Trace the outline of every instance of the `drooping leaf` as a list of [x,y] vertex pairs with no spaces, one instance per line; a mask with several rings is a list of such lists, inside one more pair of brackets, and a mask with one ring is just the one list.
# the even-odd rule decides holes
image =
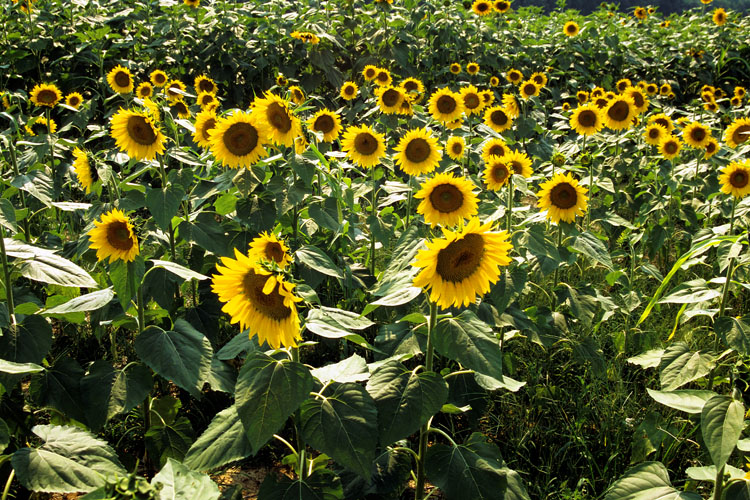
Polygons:
[[365,359],[355,353],[353,355],[337,363],[328,365],[312,370],[312,376],[324,384],[332,380],[339,382],[360,382],[368,379],[370,375]]
[[713,356],[707,353],[697,352],[693,352],[685,342],[677,342],[666,349],[661,359],[659,367],[662,390],[669,391],[676,389],[692,381],[700,378],[709,374],[715,363]]
[[716,395],[706,402],[701,413],[701,429],[703,438],[714,465],[720,468],[726,464],[743,430],[744,418],[744,404],[726,395]]
[[174,262],[161,260],[152,259],[151,261],[155,267],[160,267],[181,278],[184,280],[190,280],[194,279],[199,280],[204,280],[209,279],[209,277],[194,271],[188,268]]
[[307,245],[302,247],[295,252],[296,259],[313,269],[323,274],[342,279],[344,276],[339,266],[336,265],[327,254],[317,247],[311,245]]
[[750,318],[746,316],[742,318],[737,318],[729,316],[723,316],[716,319],[714,323],[714,328],[715,332],[720,338],[724,340],[725,344],[734,349],[739,353],[746,356],[750,355]]
[[649,395],[656,401],[668,407],[694,414],[700,414],[706,402],[717,394],[713,391],[701,390],[690,390],[658,391],[647,388]]
[[43,310],[41,314],[50,316],[63,315],[74,312],[92,311],[101,308],[108,304],[115,295],[112,288],[105,289],[93,292],[76,297],[64,303],[48,309]]
[[97,360],[90,366],[87,374],[81,379],[80,386],[87,409],[87,421],[92,429],[98,430],[115,415],[129,411],[142,403],[151,390],[153,383],[151,372],[146,366],[138,363],[131,363],[123,367],[115,369],[107,360]]
[[644,462],[630,469],[612,484],[605,494],[605,500],[702,500],[701,496],[694,492],[679,491],[671,485],[667,469],[660,462]]
[[17,363],[10,361],[0,359],[0,373],[3,373],[17,375],[23,375],[42,372],[44,369],[43,367],[34,363]]
[[442,355],[459,362],[465,367],[498,379],[502,379],[502,355],[500,351],[499,344],[491,328],[471,311],[465,310],[459,316],[446,318],[439,321],[433,339],[436,351]]
[[213,482],[209,476],[192,470],[179,462],[172,459],[169,459],[159,472],[151,481],[151,485],[161,484],[161,489],[158,496],[159,500],[217,500],[221,494],[216,483]]
[[45,283],[54,284],[66,287],[97,288],[98,284],[84,269],[50,250],[18,242],[18,241],[5,238],[5,243],[8,256],[17,258],[16,265],[20,273],[27,278]]
[[231,462],[249,457],[252,453],[252,447],[246,437],[244,428],[236,407],[232,405],[217,414],[203,433],[192,445],[185,456],[184,464],[192,469],[200,471],[207,471],[218,468]]

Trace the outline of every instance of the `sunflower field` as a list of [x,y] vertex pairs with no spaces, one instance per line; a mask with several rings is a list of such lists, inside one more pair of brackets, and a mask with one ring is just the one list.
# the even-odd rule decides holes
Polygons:
[[667,15],[650,5],[624,9],[604,2],[586,16],[558,1],[555,10],[514,6],[510,0],[316,0],[307,2],[204,0],[3,0],[0,42],[0,282],[0,499],[344,500],[359,499],[750,500],[750,250],[750,17],[700,0],[687,10]]

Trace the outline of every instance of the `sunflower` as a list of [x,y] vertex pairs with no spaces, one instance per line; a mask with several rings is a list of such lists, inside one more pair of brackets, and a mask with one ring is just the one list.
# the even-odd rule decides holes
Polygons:
[[738,96],[734,95],[730,100],[730,104],[734,107],[741,107],[742,105],[742,98]]
[[391,85],[392,81],[392,77],[389,71],[383,68],[379,68],[376,75],[374,79],[375,84],[381,86],[387,86]]
[[742,198],[750,193],[750,161],[747,160],[741,163],[733,162],[725,167],[719,177],[719,182],[721,186],[721,192],[732,195],[737,198]]
[[322,135],[322,142],[332,142],[337,139],[342,128],[339,115],[336,112],[325,109],[320,110],[312,117],[307,121],[308,125],[311,130]]
[[571,107],[570,103],[566,102],[564,102],[561,107],[562,112],[566,112],[570,111]]
[[421,80],[412,77],[408,77],[401,82],[400,87],[405,93],[408,96],[415,102],[418,102],[423,97],[425,90],[424,85]]
[[459,128],[463,125],[463,117],[460,117],[456,119],[445,123],[444,125],[447,129],[451,130],[455,130]]
[[541,184],[539,193],[537,195],[539,199],[538,203],[538,207],[547,211],[546,217],[556,223],[562,221],[570,223],[574,223],[576,215],[583,215],[587,209],[587,194],[588,190],[584,187],[579,185],[578,181],[569,173],[558,173],[551,179]]
[[574,110],[569,119],[571,127],[580,135],[591,135],[600,131],[604,126],[604,122],[601,110],[592,104],[580,106]]
[[709,159],[719,151],[720,146],[718,142],[715,138],[711,137],[708,144],[705,149],[704,159]]
[[635,106],[632,98],[622,95],[618,95],[611,100],[603,110],[603,114],[606,126],[613,130],[620,130],[629,128],[632,124],[632,120],[636,117]]
[[177,113],[178,117],[182,119],[188,119],[192,116],[190,110],[188,106],[183,99],[177,99],[171,103],[171,110]]
[[367,125],[359,126],[350,125],[344,133],[341,144],[342,148],[350,159],[361,167],[367,168],[377,165],[385,153],[385,139],[383,135],[376,132]]
[[511,83],[517,85],[521,83],[523,79],[523,75],[520,70],[514,69],[510,69],[506,74],[506,79]]
[[248,329],[250,337],[257,335],[260,345],[267,342],[272,348],[287,347],[295,347],[301,338],[299,319],[295,303],[302,300],[293,294],[294,285],[286,282],[282,278],[263,269],[257,262],[254,256],[246,256],[235,249],[235,259],[223,256],[212,279],[212,289],[221,302],[225,302],[222,311],[230,315],[232,324],[239,323],[241,329]]
[[575,36],[579,33],[580,29],[579,25],[574,21],[569,21],[564,25],[563,29],[563,33],[568,36],[570,37],[574,37]]
[[704,102],[710,102],[714,100],[715,100],[715,96],[713,92],[704,92],[702,93],[701,94],[701,100]]
[[252,105],[252,113],[268,134],[265,139],[277,145],[283,145],[289,147],[293,146],[295,138],[301,134],[301,124],[299,120],[290,109],[289,102],[284,99],[267,91],[264,98],[256,98]]
[[[493,103],[495,99],[494,92],[488,89],[484,89],[478,92],[481,97],[483,102],[483,108],[488,106],[492,104]],[[515,97],[514,100],[515,102]]]
[[65,100],[65,104],[73,108],[78,109],[83,102],[83,97],[80,93],[76,92],[72,92],[67,95]]
[[402,102],[400,107],[398,111],[398,114],[405,116],[413,116],[414,112],[413,109],[412,104],[409,98],[405,98]]
[[667,20],[663,21],[658,25],[662,28],[667,28],[670,26],[671,22],[670,20]]
[[715,113],[719,111],[719,106],[717,102],[715,101],[712,101],[704,103],[703,108],[708,111],[711,112]]
[[374,80],[378,73],[378,69],[376,66],[372,65],[366,65],[363,70],[362,73],[363,77],[366,81],[370,81]]
[[672,90],[671,85],[667,83],[663,83],[659,88],[659,95],[663,96],[667,96]]
[[387,85],[389,86],[382,86],[375,89],[375,94],[377,97],[377,103],[381,112],[385,114],[395,114],[399,112],[402,103],[405,99],[405,96],[400,88]]
[[746,90],[745,87],[740,86],[736,86],[734,89],[734,96],[736,96],[743,99],[746,94]]
[[256,114],[239,111],[229,116],[218,119],[209,137],[210,149],[218,161],[230,168],[249,167],[267,154],[263,144],[269,135],[263,123]]
[[155,70],[150,73],[150,79],[152,84],[156,87],[162,87],[166,85],[168,81],[168,78],[165,72],[161,70]]
[[718,8],[714,10],[712,17],[713,22],[718,26],[724,25],[727,21],[727,16],[726,11],[722,8]]
[[648,97],[644,93],[644,92],[636,87],[630,87],[624,91],[622,95],[628,97],[633,100],[634,106],[635,115],[639,115],[647,110],[650,104]]
[[493,3],[493,7],[495,11],[499,13],[503,13],[507,12],[510,8],[511,6],[511,2],[506,0],[495,0]]
[[499,86],[500,81],[498,77],[496,76],[492,76],[490,79],[489,83],[491,87],[495,87]]
[[184,83],[178,80],[171,80],[165,87],[165,92],[168,99],[172,101],[179,99],[183,97],[186,90],[186,87]]
[[589,93],[581,90],[576,92],[576,98],[578,101],[579,105],[581,104],[585,104],[589,99]]
[[520,85],[520,94],[523,99],[528,100],[532,96],[538,96],[540,92],[540,87],[532,80],[527,80]]
[[510,150],[505,142],[502,138],[491,138],[484,143],[482,147],[482,160],[486,163],[492,162],[493,158],[491,157],[502,157],[511,151]]
[[212,94],[216,94],[218,90],[216,83],[210,78],[204,74],[199,76],[195,78],[194,83],[194,87],[197,95],[203,92]]
[[429,111],[434,119],[444,123],[453,121],[459,118],[464,111],[461,97],[447,88],[442,88],[432,94],[429,101]]
[[340,90],[340,96],[345,100],[352,100],[357,97],[359,88],[356,83],[350,81],[346,81],[342,86]]
[[406,174],[414,176],[428,173],[434,170],[442,158],[442,154],[439,147],[437,138],[433,137],[427,129],[422,128],[408,131],[401,139],[398,144],[394,149],[395,155],[395,160]]
[[659,91],[659,87],[657,84],[653,83],[646,83],[642,90],[644,90],[649,96],[653,96],[657,94]]
[[133,92],[134,86],[132,75],[129,69],[117,64],[108,74],[106,78],[109,85],[114,92],[121,94],[127,94]]
[[456,231],[443,229],[444,238],[426,242],[427,249],[420,250],[412,266],[422,269],[412,282],[415,287],[430,289],[430,300],[444,309],[453,306],[469,305],[476,300],[477,295],[483,295],[489,291],[491,284],[497,282],[500,274],[499,266],[508,266],[512,260],[508,255],[513,245],[508,241],[508,233],[504,231],[493,231],[491,222],[480,226],[479,218],[472,218],[464,227]]
[[591,89],[590,96],[591,98],[595,98],[604,97],[605,93],[604,89],[601,87],[595,87],[592,91]]
[[250,247],[248,255],[251,258],[255,258],[256,261],[268,261],[274,263],[284,270],[290,263],[291,259],[288,246],[273,233],[263,232],[250,243]]
[[501,157],[500,158],[508,167],[512,174],[520,175],[526,178],[530,177],[533,173],[531,167],[532,162],[526,153],[518,151],[511,150]]
[[485,16],[491,14],[493,10],[492,4],[486,0],[475,0],[472,5],[472,11],[476,14],[480,16]]
[[450,72],[455,75],[460,73],[462,69],[460,64],[456,62],[450,64],[449,69]]
[[140,99],[150,98],[153,94],[153,85],[149,82],[141,82],[136,88],[136,96]]
[[740,144],[744,143],[750,139],[750,118],[738,118],[727,128],[724,136],[724,140],[729,147],[734,149]]
[[672,135],[667,135],[659,144],[659,151],[662,156],[666,159],[670,160],[678,156],[682,145],[680,141],[676,136]]
[[199,5],[200,4],[200,0],[183,0],[183,3],[188,6],[193,8],[197,8]]
[[57,129],[57,123],[52,119],[49,120],[49,128],[45,116],[31,117],[25,126],[26,132],[31,136],[35,136],[43,134],[48,134],[55,133]]
[[91,229],[87,234],[90,240],[90,248],[97,250],[96,255],[99,262],[109,258],[110,263],[117,260],[123,260],[127,262],[132,262],[139,253],[139,246],[137,237],[134,232],[132,224],[126,215],[117,208],[101,216],[101,221],[94,221],[95,228]]
[[38,84],[32,89],[30,97],[32,103],[36,106],[54,108],[63,97],[63,95],[59,88],[54,84],[48,84],[44,83],[42,84]]
[[598,109],[603,110],[607,107],[609,103],[609,99],[605,97],[597,97],[592,100],[591,103],[592,104],[598,108]]
[[459,93],[467,116],[479,113],[484,106],[483,100],[479,94],[478,90],[474,85],[469,85],[462,88]]
[[421,188],[413,197],[422,200],[417,208],[417,212],[423,215],[426,222],[433,227],[437,225],[446,226],[454,226],[475,215],[478,209],[476,196],[471,190],[475,187],[468,179],[461,177],[455,177],[450,173],[439,173],[421,184]]
[[74,157],[73,168],[79,182],[83,187],[86,193],[90,193],[93,184],[98,176],[96,169],[91,166],[87,153],[76,146],[72,152]]
[[512,126],[513,120],[509,115],[506,109],[500,106],[495,106],[487,109],[484,115],[484,123],[496,132],[500,133],[508,129]]
[[196,120],[194,125],[195,131],[193,135],[193,139],[196,144],[206,149],[210,149],[210,135],[217,123],[217,117],[214,110],[203,110],[196,115]]
[[670,117],[663,113],[658,113],[660,114],[653,115],[648,119],[648,123],[654,123],[658,124],[662,126],[669,132],[670,132],[674,129],[674,125]]
[[501,103],[507,114],[511,119],[515,119],[520,115],[520,110],[518,102],[513,94],[504,93],[501,99]]
[[447,139],[445,150],[448,156],[455,161],[459,161],[463,157],[465,149],[466,143],[464,138],[460,136],[452,136]]
[[166,138],[158,126],[147,113],[120,108],[111,119],[111,136],[116,140],[116,145],[130,157],[139,160],[153,160],[157,154],[163,154],[165,147]]
[[32,7],[36,0],[13,0],[13,3],[19,5],[20,10],[25,14],[29,14],[29,13],[32,9]]
[[634,13],[635,17],[639,19],[639,20],[643,20],[647,18],[648,17],[648,13],[646,9],[642,7],[636,7]]
[[306,99],[304,92],[299,86],[290,86],[288,90],[289,92],[291,101],[298,106],[304,103]]
[[478,74],[480,70],[480,65],[475,62],[469,62],[466,66],[466,70],[469,75],[474,75]]
[[544,73],[540,72],[536,72],[531,75],[530,80],[537,84],[540,88],[544,88],[546,85],[548,81],[547,77]]
[[203,109],[211,108],[215,109],[219,103],[215,95],[211,93],[206,92],[202,92],[198,94],[196,100],[202,110]]
[[658,146],[662,140],[670,135],[670,132],[663,126],[657,123],[649,123],[646,127],[644,133],[644,138],[647,143],[651,145]]
[[282,74],[278,74],[276,77],[276,85],[280,87],[284,87],[288,85],[288,79]]
[[711,136],[710,130],[704,125],[698,122],[692,122],[684,128],[682,132],[683,140],[690,147],[697,149],[704,149],[708,143]]

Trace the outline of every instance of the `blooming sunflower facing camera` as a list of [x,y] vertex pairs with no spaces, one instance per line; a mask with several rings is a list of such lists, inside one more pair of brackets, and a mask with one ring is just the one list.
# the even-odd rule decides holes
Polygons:
[[424,96],[425,88],[423,83],[418,78],[408,77],[401,82],[400,87],[405,93],[406,95],[410,97],[413,102],[420,102]]
[[681,149],[682,145],[679,139],[675,136],[670,134],[666,137],[662,139],[658,146],[660,154],[666,159],[671,160],[678,156]]
[[727,16],[726,11],[722,8],[718,8],[713,11],[712,18],[713,22],[718,26],[724,25],[727,21]]
[[744,143],[750,139],[750,118],[738,118],[725,130],[724,140],[729,147],[733,149],[739,145]]
[[591,135],[600,131],[604,126],[604,121],[602,117],[602,112],[594,104],[589,104],[587,105],[579,106],[572,113],[569,121],[572,128],[580,135]]
[[504,107],[500,106],[496,106],[486,109],[484,116],[484,123],[498,133],[500,133],[508,129],[512,126],[513,121]]
[[379,68],[375,77],[373,81],[376,85],[383,86],[387,86],[391,85],[392,81],[392,77],[389,71],[383,68]]
[[710,158],[718,152],[720,148],[720,145],[716,139],[712,137],[709,142],[705,149],[704,158],[706,160]]
[[603,115],[606,126],[613,130],[619,130],[628,129],[632,124],[633,120],[636,116],[635,105],[632,99],[623,95],[618,95],[608,102],[607,106],[603,109]]
[[506,74],[506,79],[511,83],[517,85],[521,83],[523,79],[523,75],[520,70],[514,69],[510,69]]
[[194,83],[194,87],[197,95],[204,92],[212,94],[216,94],[218,90],[216,83],[210,78],[204,74],[195,78]]
[[343,150],[352,161],[362,167],[367,168],[377,165],[385,153],[385,139],[383,135],[376,132],[370,127],[365,125],[361,126],[349,126],[344,133],[341,144]]
[[114,209],[102,216],[100,221],[94,221],[95,227],[87,233],[90,240],[90,248],[97,250],[96,255],[99,262],[108,258],[110,263],[119,260],[131,263],[139,253],[139,243],[129,219],[120,209]]
[[500,267],[509,265],[511,260],[508,254],[512,248],[506,231],[494,232],[491,223],[481,225],[478,218],[472,218],[464,227],[456,231],[443,229],[444,238],[426,242],[427,248],[419,251],[413,266],[422,269],[412,282],[415,287],[429,289],[431,301],[443,309],[453,306],[469,305],[475,301],[477,297],[485,294],[498,279],[500,274]]
[[459,95],[460,94],[465,113],[469,116],[474,114],[478,114],[484,106],[483,100],[479,93],[478,89],[472,85],[461,88]]
[[359,89],[355,82],[347,81],[342,86],[340,90],[340,96],[345,100],[352,100],[357,97]]
[[459,94],[453,92],[447,88],[443,88],[434,92],[429,99],[429,112],[435,120],[445,123],[453,121],[461,117],[464,110],[462,100]]
[[506,163],[513,174],[527,178],[531,176],[533,172],[531,167],[532,161],[525,152],[511,150],[501,157],[501,160]]
[[39,84],[34,87],[31,92],[30,97],[31,102],[36,106],[53,108],[58,104],[63,97],[63,94],[55,84],[46,84]]
[[304,92],[299,86],[291,86],[288,88],[291,101],[298,106],[304,103],[306,99]]
[[413,197],[422,200],[417,208],[417,212],[424,216],[425,222],[433,227],[437,225],[445,226],[454,226],[475,215],[478,209],[476,196],[472,191],[475,186],[468,179],[461,177],[455,177],[449,173],[440,173],[422,183],[421,188]]
[[132,92],[134,88],[133,79],[129,69],[122,66],[118,65],[108,73],[106,79],[111,89],[115,92],[121,94],[127,94]]
[[153,94],[153,85],[149,82],[142,82],[137,86],[136,91],[136,95],[139,99],[143,99],[150,98]]
[[493,156],[484,162],[486,166],[483,173],[484,181],[487,186],[487,189],[494,191],[500,190],[504,185],[508,184],[509,180],[513,173],[508,163],[501,158],[503,157]]
[[165,72],[161,70],[155,70],[150,73],[150,79],[152,84],[156,87],[162,87],[166,85],[168,81],[168,78]]
[[165,87],[164,91],[168,100],[172,101],[183,98],[186,88],[185,84],[178,80],[171,80]]
[[750,161],[747,160],[741,163],[734,162],[725,167],[719,177],[719,182],[721,186],[721,191],[726,194],[730,194],[736,198],[742,198],[750,193]]
[[587,194],[588,190],[584,187],[579,185],[578,181],[569,173],[558,173],[551,179],[539,185],[541,189],[538,194],[538,207],[547,211],[546,217],[557,224],[561,221],[573,223],[578,215],[584,215],[587,209]]
[[486,16],[492,13],[493,9],[492,5],[489,1],[485,0],[475,0],[472,5],[472,11],[476,14],[480,16]]
[[76,92],[72,92],[67,95],[65,100],[65,104],[75,109],[79,109],[83,101],[83,97],[80,93]]
[[253,114],[240,111],[229,116],[218,119],[216,125],[211,132],[209,140],[211,151],[219,162],[231,168],[248,167],[268,154],[263,145],[269,134],[265,129],[263,123]]
[[658,146],[662,140],[669,136],[670,132],[663,126],[657,123],[649,123],[646,127],[644,133],[644,138],[647,143],[651,145]]
[[709,141],[711,136],[710,130],[704,125],[698,122],[692,122],[684,128],[682,132],[683,140],[690,147],[697,149],[701,149],[705,148]]
[[394,87],[389,85],[387,86],[383,86],[376,88],[374,93],[377,97],[378,106],[381,112],[385,114],[395,114],[399,112],[402,104],[406,97],[405,96],[400,88]]
[[445,149],[448,156],[455,161],[459,161],[463,157],[465,149],[466,143],[464,138],[460,136],[452,136],[447,140]]
[[157,154],[163,154],[165,148],[166,138],[157,123],[145,112],[129,110],[121,108],[111,119],[111,130],[110,134],[115,140],[118,147],[130,157],[139,160],[153,160]]
[[337,139],[342,128],[341,125],[341,121],[337,113],[326,109],[320,110],[312,117],[307,122],[310,129],[315,132],[322,134],[322,142],[332,142]]
[[580,29],[578,24],[574,21],[570,21],[565,24],[563,28],[563,32],[566,36],[570,37],[574,37],[575,36],[579,33]]
[[274,94],[267,92],[264,98],[256,98],[252,105],[252,113],[263,126],[268,133],[267,140],[277,145],[283,145],[289,147],[293,147],[295,138],[301,134],[301,124],[299,118],[294,115],[290,108],[288,101]]
[[401,139],[398,144],[394,149],[396,153],[395,160],[401,167],[404,172],[409,175],[420,175],[433,171],[439,163],[442,157],[437,138],[433,137],[425,128],[409,130]]
[[248,329],[251,338],[257,335],[260,344],[267,342],[272,348],[287,347],[294,347],[301,338],[299,320],[295,303],[302,300],[293,294],[294,285],[286,282],[281,278],[263,269],[257,262],[254,256],[246,256],[235,249],[235,259],[222,257],[221,264],[217,264],[217,272],[212,279],[212,289],[220,301],[225,303],[221,310],[231,316],[231,323],[239,323],[241,329]]
[[487,140],[482,147],[482,158],[485,163],[489,163],[491,161],[491,157],[501,157],[510,152],[510,150],[505,142],[502,138],[492,138]]
[[511,6],[511,2],[506,0],[495,0],[493,3],[493,7],[495,11],[499,13],[503,13],[507,12],[510,8]]
[[480,69],[480,67],[478,63],[474,62],[469,62],[466,66],[466,70],[468,74],[473,75],[475,75],[479,73]]
[[518,102],[513,94],[504,93],[501,99],[501,103],[505,111],[510,118],[514,119],[518,117],[520,113],[520,110]]
[[522,98],[526,100],[533,96],[539,96],[540,92],[540,87],[532,80],[528,80],[523,82],[520,86],[520,93]]
[[264,261],[273,262],[281,268],[285,268],[291,263],[291,258],[289,255],[289,247],[273,233],[263,232],[258,237],[254,238],[250,244],[249,257],[254,258],[259,261]]

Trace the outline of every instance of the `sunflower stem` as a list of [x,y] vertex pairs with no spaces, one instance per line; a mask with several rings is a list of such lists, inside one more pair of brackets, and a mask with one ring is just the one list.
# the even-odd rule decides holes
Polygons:
[[0,225],[0,257],[2,261],[3,275],[3,283],[5,290],[7,307],[12,327],[15,328],[16,323],[14,311],[14,299],[11,279],[4,239],[5,237],[4,230]]
[[[415,500],[424,500],[425,464],[425,457],[427,445],[427,438],[430,428],[429,421],[421,427],[420,432],[417,466],[417,476],[415,492]],[[429,372],[433,371],[433,367],[434,347],[432,342],[432,338],[435,329],[437,316],[437,303],[430,301],[430,309],[428,322],[427,339],[427,343],[425,357],[425,371]]]
[[509,235],[511,234],[512,218],[513,196],[513,176],[511,175],[507,182],[508,186],[507,198],[506,203],[506,230]]
[[371,217],[372,217],[370,225],[370,271],[372,276],[375,276],[375,238],[373,229],[375,225],[377,215],[376,214],[376,184],[375,175],[376,165],[371,168],[371,179],[372,183],[371,198]]
[[[15,148],[13,142],[9,140],[9,150],[11,158],[11,162],[15,176],[20,176],[20,172],[18,167],[18,163]],[[23,217],[22,222],[24,229],[24,238],[27,243],[30,242],[30,234],[29,217],[27,213],[27,216]],[[19,190],[21,201],[22,209],[27,211],[27,206],[26,201],[25,194],[23,190]]]
[[[305,449],[306,447],[301,432],[301,410],[299,407],[295,412],[294,423],[295,421],[295,430],[297,446],[298,460],[298,473],[301,480],[306,479],[305,456]],[[300,362],[299,347],[291,347],[291,357],[293,362],[298,363]]]
[[724,484],[724,476],[725,466],[722,466],[718,471],[716,475],[715,482],[715,488],[713,498],[713,500],[721,500],[723,492]]
[[1,500],[7,500],[12,482],[14,478],[15,472],[15,470],[11,468],[11,469],[2,494]]
[[[413,196],[411,187],[408,191],[407,209],[406,218],[405,230],[409,228],[411,215],[412,204]],[[410,177],[407,183],[408,185],[412,181]]]
[[[552,301],[552,311],[556,310],[557,304],[556,292],[555,291],[559,283],[559,265],[554,271],[554,283],[553,287],[551,291],[552,293],[551,297]],[[562,242],[562,225],[558,222],[557,239],[557,248],[559,252]]]

